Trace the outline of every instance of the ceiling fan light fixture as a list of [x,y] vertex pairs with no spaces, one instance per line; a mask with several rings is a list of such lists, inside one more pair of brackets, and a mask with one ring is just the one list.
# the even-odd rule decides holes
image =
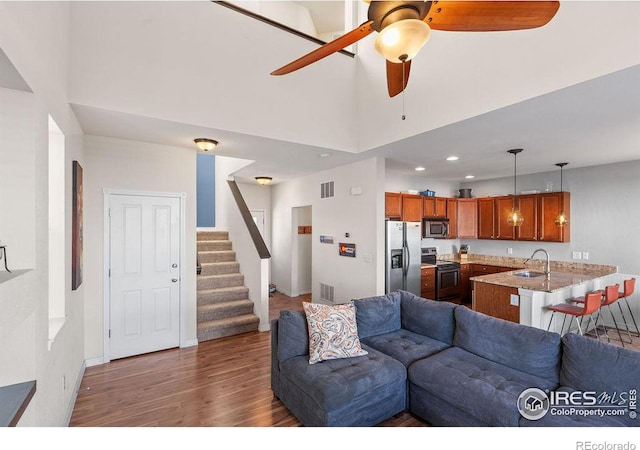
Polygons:
[[264,176],[257,176],[255,178],[258,184],[262,185],[266,185],[270,183],[272,181],[272,177]]
[[422,20],[416,19],[404,19],[393,23],[382,29],[375,40],[375,50],[389,61],[395,63],[400,63],[411,60],[427,42],[431,34],[431,30],[427,23]]
[[218,143],[219,142],[211,139],[203,138],[196,138],[198,139],[194,139],[194,142],[199,149],[203,151],[211,151],[215,149]]

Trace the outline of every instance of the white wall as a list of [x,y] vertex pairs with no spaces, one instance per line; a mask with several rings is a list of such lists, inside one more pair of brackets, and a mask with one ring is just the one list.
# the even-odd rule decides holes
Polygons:
[[[640,197],[640,160],[583,168],[570,169],[570,164],[563,169],[563,190],[571,193],[571,243],[537,243],[489,240],[461,240],[471,245],[471,253],[478,253],[502,256],[507,256],[507,248],[513,248],[513,257],[529,257],[534,250],[541,247],[548,250],[553,260],[570,261],[573,251],[588,252],[590,257],[587,263],[617,265],[621,273],[640,274],[640,259],[637,254],[640,247],[640,209],[637,202]],[[560,190],[560,170],[544,173],[517,177],[518,191],[535,190],[544,191],[546,181],[553,181],[554,190]],[[462,186],[472,188],[474,198],[494,193],[513,193],[513,177],[467,183]]]
[[85,359],[99,361],[104,355],[104,347],[103,250],[104,234],[103,189],[109,189],[142,192],[186,193],[185,216],[185,253],[183,286],[186,297],[182,299],[185,316],[181,319],[182,335],[187,342],[195,342],[196,338],[196,150],[96,136],[86,135],[84,143],[85,152],[84,167],[84,201],[85,271],[84,284],[86,302],[85,309]]
[[[273,245],[272,278],[282,292],[292,292],[291,265],[292,208],[311,205],[313,230],[312,239],[312,300],[318,301],[321,282],[335,287],[335,303],[342,303],[357,298],[384,293],[384,259],[382,254],[384,245],[384,160],[374,158],[275,185],[272,199],[273,213],[272,236]],[[338,256],[338,246],[339,242],[356,243],[356,258]],[[335,197],[320,199],[320,183],[335,181]],[[334,244],[320,244],[320,235],[334,236]],[[350,195],[351,187],[361,187],[361,195]],[[350,237],[345,237],[345,233],[349,233]]]
[[[12,241],[14,264],[34,269],[0,285],[0,359],[12,363],[0,365],[0,385],[35,379],[37,383],[37,392],[18,425],[57,426],[68,424],[76,388],[79,384],[83,370],[84,337],[82,328],[84,300],[83,287],[75,291],[70,290],[70,245],[66,249],[65,310],[66,318],[54,341],[49,343],[48,285],[48,116],[52,116],[65,135],[66,170],[67,174],[65,215],[68,231],[71,227],[70,159],[82,160],[82,141],[77,137],[82,131],[68,104],[66,94],[69,45],[69,4],[60,2],[0,2],[0,46],[33,93],[28,118],[14,93],[13,100],[0,102],[0,111],[19,117],[16,130],[27,133],[18,145],[10,140],[0,140],[0,153],[18,162],[16,169],[23,170],[24,180],[12,184],[13,190],[28,180],[29,186],[13,198],[23,197],[24,202],[12,206],[11,217],[23,228],[18,239],[24,243]],[[66,239],[70,243],[70,230]]]

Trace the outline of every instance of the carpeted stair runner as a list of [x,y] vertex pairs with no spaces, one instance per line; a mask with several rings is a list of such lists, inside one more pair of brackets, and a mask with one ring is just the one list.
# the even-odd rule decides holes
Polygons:
[[197,277],[197,334],[199,342],[258,330],[259,318],[253,313],[253,304],[248,298],[248,289],[244,285],[244,276],[240,273],[231,242],[228,238],[228,233],[223,231],[198,231],[197,236],[197,250],[201,270]]

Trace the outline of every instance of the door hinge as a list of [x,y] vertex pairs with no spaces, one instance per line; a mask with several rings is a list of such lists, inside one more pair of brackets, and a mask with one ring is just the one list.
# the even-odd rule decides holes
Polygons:
[[111,338],[111,331],[109,328],[108,333],[108,337]]
[[108,216],[111,217],[111,208],[108,208]]
[[108,277],[111,277],[111,270],[109,267],[108,272]]

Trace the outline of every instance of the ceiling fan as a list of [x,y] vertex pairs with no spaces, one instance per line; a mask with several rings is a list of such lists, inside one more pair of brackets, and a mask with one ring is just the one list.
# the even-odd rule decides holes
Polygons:
[[362,39],[375,31],[379,33],[375,42],[375,49],[386,58],[387,85],[389,96],[393,97],[406,89],[412,59],[429,38],[431,29],[445,31],[479,32],[520,30],[540,27],[548,23],[555,15],[559,7],[559,1],[528,1],[524,0],[508,1],[375,1],[364,1],[370,4],[368,10],[368,20],[353,30],[286,65],[272,72],[271,75],[284,75],[295,71],[332,54]]

